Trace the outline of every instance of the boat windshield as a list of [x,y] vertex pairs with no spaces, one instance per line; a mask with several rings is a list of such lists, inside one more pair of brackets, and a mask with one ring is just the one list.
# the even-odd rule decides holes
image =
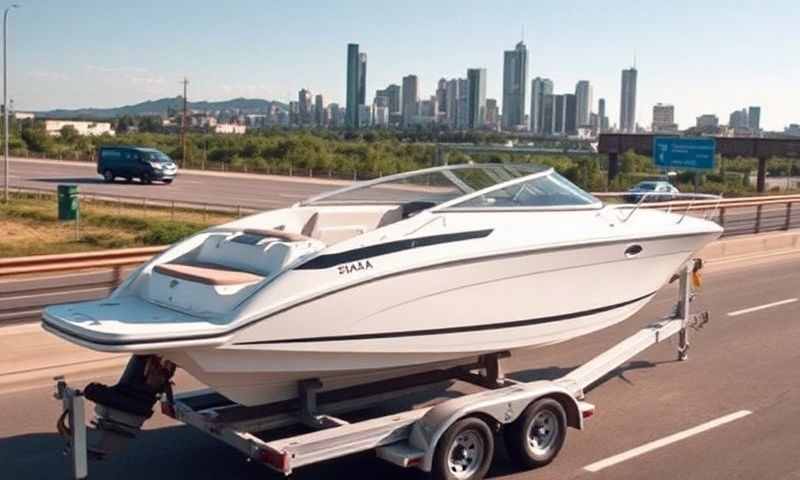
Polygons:
[[590,194],[581,189],[559,174],[552,170],[544,174],[533,176],[502,185],[497,188],[467,196],[463,201],[457,201],[447,207],[458,209],[493,208],[503,209],[512,208],[572,208],[601,207],[601,202]]
[[414,202],[422,202],[429,203],[433,206],[517,179],[547,171],[548,167],[530,164],[464,164],[432,168],[393,175],[370,181],[360,183],[306,200],[300,205],[318,205],[370,203],[375,204],[385,203],[390,204]]

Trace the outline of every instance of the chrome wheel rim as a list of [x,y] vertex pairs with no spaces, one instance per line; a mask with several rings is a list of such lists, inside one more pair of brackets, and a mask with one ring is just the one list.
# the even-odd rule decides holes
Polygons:
[[485,443],[481,434],[474,430],[469,429],[459,433],[454,440],[448,452],[448,470],[455,478],[464,479],[469,478],[478,471],[483,462],[485,454]]
[[543,410],[536,415],[530,424],[527,433],[528,447],[534,455],[541,456],[548,456],[555,444],[560,432],[560,426],[557,418],[555,414],[548,410]]

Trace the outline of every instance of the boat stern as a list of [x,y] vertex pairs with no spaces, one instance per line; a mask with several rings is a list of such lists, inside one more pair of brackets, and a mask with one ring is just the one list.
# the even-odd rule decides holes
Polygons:
[[149,303],[137,297],[129,296],[52,306],[45,309],[42,318],[42,328],[70,342],[96,351],[113,352],[147,353],[192,346],[216,346],[225,342],[224,330],[227,324],[216,317],[201,318]]

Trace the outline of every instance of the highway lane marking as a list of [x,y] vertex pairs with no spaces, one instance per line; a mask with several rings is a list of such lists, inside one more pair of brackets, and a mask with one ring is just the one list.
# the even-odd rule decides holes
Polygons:
[[691,428],[643,445],[627,451],[585,466],[584,470],[595,473],[612,466],[668,445],[688,438],[720,426],[741,419],[753,413],[748,410],[741,410]]
[[799,298],[791,298],[766,304],[748,308],[727,313],[728,316],[733,317],[753,312],[775,307],[797,302]]

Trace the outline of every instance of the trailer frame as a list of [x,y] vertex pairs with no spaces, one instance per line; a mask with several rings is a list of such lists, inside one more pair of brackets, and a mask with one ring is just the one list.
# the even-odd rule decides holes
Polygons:
[[[681,268],[672,280],[678,280],[677,301],[668,315],[645,327],[558,379],[519,382],[504,377],[499,361],[510,353],[498,352],[481,356],[478,360],[464,365],[336,391],[320,392],[322,385],[319,380],[311,379],[299,383],[297,400],[251,407],[235,404],[207,389],[172,395],[170,391],[161,400],[161,412],[214,437],[278,472],[289,475],[297,468],[346,455],[373,450],[379,458],[403,467],[415,467],[427,472],[433,471],[438,443],[453,425],[464,418],[478,418],[496,432],[522,417],[527,407],[542,399],[553,399],[564,409],[566,426],[584,429],[584,419],[594,414],[594,406],[585,401],[585,390],[644,350],[678,335],[678,360],[688,360],[689,328],[700,329],[709,319],[708,312],[694,314],[689,307],[693,298],[692,283],[699,283],[699,278],[694,277],[702,266],[701,260],[692,259]],[[80,390],[69,387],[63,377],[57,377],[56,398],[62,400],[62,415],[59,421],[59,430],[65,438],[75,480],[88,477],[88,460],[93,452],[87,439],[92,429],[85,424],[84,397]],[[339,416],[451,380],[462,380],[486,389],[476,393],[467,394],[432,405],[350,423]],[[257,434],[291,425],[305,425],[311,432],[265,440]]]

